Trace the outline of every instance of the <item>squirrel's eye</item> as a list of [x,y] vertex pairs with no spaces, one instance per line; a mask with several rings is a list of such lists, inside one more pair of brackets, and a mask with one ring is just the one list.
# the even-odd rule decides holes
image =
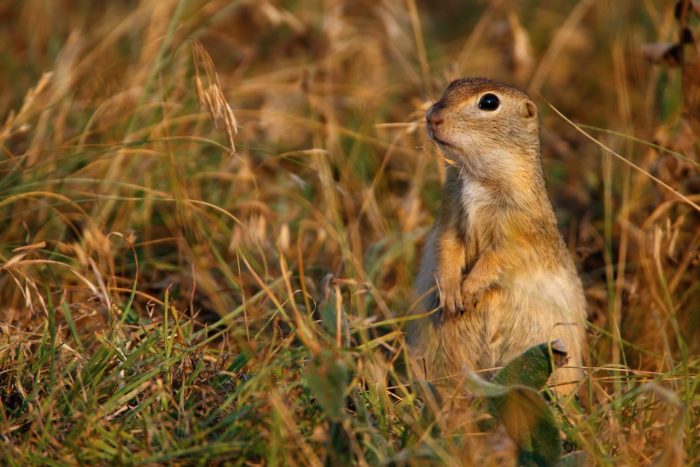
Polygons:
[[496,95],[491,93],[487,93],[480,98],[478,105],[479,109],[488,111],[492,111],[497,109],[500,104],[500,100]]

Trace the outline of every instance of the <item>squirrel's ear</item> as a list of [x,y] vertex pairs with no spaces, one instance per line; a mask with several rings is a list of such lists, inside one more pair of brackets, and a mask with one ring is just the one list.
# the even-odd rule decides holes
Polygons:
[[529,119],[537,117],[537,108],[535,104],[530,100],[526,100],[521,104],[521,108],[520,112],[523,117]]

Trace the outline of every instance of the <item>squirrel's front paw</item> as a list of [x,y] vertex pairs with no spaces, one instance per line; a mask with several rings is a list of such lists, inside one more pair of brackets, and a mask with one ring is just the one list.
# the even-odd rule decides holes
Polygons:
[[467,277],[462,283],[461,290],[461,297],[463,309],[467,311],[471,311],[475,310],[481,301],[486,290],[486,288]]
[[440,306],[447,314],[463,313],[464,311],[460,285],[459,280],[454,281],[445,281],[440,284]]

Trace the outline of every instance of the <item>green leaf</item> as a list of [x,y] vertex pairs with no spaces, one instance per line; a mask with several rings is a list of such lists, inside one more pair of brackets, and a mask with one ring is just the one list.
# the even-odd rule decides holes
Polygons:
[[250,354],[244,350],[243,352],[239,354],[229,366],[227,369],[227,371],[235,373],[239,371],[247,364],[250,359]]
[[[335,300],[326,300],[320,307],[320,315],[323,326],[332,337],[336,338],[339,330],[344,343],[347,344],[345,337],[349,335],[349,324],[347,318],[342,307],[339,314],[338,311]],[[340,327],[338,324],[338,319],[340,319]]]
[[305,381],[307,386],[312,392],[328,417],[333,420],[337,420],[343,417],[344,413],[345,399],[346,392],[349,379],[349,371],[347,365],[332,352],[328,350],[324,350],[315,357],[307,366],[305,370]]
[[492,382],[508,386],[515,385],[521,385],[540,390],[544,388],[549,377],[556,366],[560,366],[566,361],[567,355],[558,340],[550,343],[543,343],[529,348],[523,353],[512,360],[495,375]]
[[518,448],[518,460],[520,465],[531,466],[554,466],[562,455],[558,424],[550,408],[538,392],[544,387],[554,368],[560,365],[567,359],[559,341],[533,346],[512,360],[496,374],[491,383],[484,381],[477,377],[473,377],[468,380],[471,385],[488,398],[490,412],[499,419]]
[[556,467],[581,467],[589,465],[588,459],[588,455],[583,451],[575,451],[563,456],[562,456],[556,464]]
[[505,396],[494,397],[490,401],[490,407],[502,423],[508,434],[518,447],[519,465],[550,466],[555,464],[561,456],[561,442],[559,434],[559,428],[552,412],[542,397],[535,391],[529,388],[521,386],[512,386]]

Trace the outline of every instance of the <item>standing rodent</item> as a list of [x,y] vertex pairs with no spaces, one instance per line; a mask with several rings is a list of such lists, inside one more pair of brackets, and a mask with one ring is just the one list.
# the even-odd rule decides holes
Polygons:
[[585,342],[585,300],[578,274],[557,227],[556,219],[546,192],[540,150],[537,107],[523,92],[499,82],[480,78],[467,78],[452,82],[439,100],[427,111],[427,133],[443,152],[448,163],[439,217],[427,240],[415,286],[416,297],[422,297],[421,314],[437,309],[430,317],[412,321],[408,331],[408,342],[415,370],[427,379],[449,385],[450,377],[457,376],[464,370],[490,370],[501,366],[533,345],[560,340],[569,356],[567,367],[556,369],[550,381],[559,393],[569,392],[582,377],[582,353]]

